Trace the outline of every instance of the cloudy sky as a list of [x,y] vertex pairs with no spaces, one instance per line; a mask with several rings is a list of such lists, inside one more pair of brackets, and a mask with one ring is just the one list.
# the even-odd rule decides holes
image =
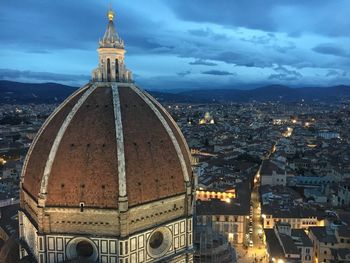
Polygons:
[[[221,88],[225,87],[246,88],[273,83],[298,87],[307,86],[324,86],[342,84],[350,84],[350,0],[344,0],[167,0],[111,0],[116,16],[116,26],[120,36],[125,40],[127,52],[126,59],[128,68],[133,71],[137,83],[148,89]],[[97,40],[102,37],[107,24],[106,12],[109,4],[109,0],[0,0],[0,79],[36,82],[56,82],[74,85],[81,85],[89,80],[91,71],[97,64]]]

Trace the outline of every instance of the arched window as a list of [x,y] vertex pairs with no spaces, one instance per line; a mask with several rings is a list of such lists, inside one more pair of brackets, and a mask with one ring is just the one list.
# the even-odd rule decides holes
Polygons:
[[115,71],[116,75],[115,73],[116,77],[116,80],[119,81],[119,63],[118,59],[115,59]]
[[108,57],[107,62],[107,81],[109,81],[110,83],[111,79],[111,71],[110,60]]

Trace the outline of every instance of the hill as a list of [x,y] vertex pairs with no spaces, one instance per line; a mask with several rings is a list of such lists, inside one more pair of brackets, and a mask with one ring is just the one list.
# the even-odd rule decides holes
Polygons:
[[230,102],[246,102],[257,101],[261,102],[268,101],[275,101],[292,102],[304,100],[305,101],[337,101],[350,99],[350,86],[337,86],[321,88],[314,87],[296,88],[291,88],[286,86],[276,85],[271,85],[249,90],[227,89],[219,89],[197,90],[182,92],[178,94],[187,97],[191,97],[196,100],[203,101]]
[[[346,100],[350,100],[350,86],[337,86],[321,88],[314,87],[296,88],[292,88],[280,85],[270,85],[259,88],[247,90],[233,89],[203,89],[191,90],[174,93],[154,91],[148,91],[161,102],[184,103],[239,102],[251,102],[256,101],[260,102],[271,101],[291,102],[302,101],[319,101],[330,102]],[[31,103],[58,103],[62,101],[78,88],[54,83],[44,83],[40,84],[24,83],[5,81],[0,81],[0,103],[16,103],[20,104]]]
[[33,103],[54,103],[61,102],[78,88],[75,87],[68,86],[55,83],[42,83],[38,84],[14,82],[10,81],[0,80],[0,103],[16,103],[20,104]]

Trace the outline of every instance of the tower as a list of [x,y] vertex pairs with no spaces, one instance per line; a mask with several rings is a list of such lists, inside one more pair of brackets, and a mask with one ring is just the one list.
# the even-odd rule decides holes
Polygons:
[[98,68],[94,70],[92,74],[92,78],[94,81],[105,82],[132,82],[132,75],[130,71],[125,68],[124,57],[125,53],[124,42],[119,36],[115,28],[114,21],[115,14],[111,8],[107,14],[108,20],[108,24],[107,28],[103,37],[99,42],[99,46],[98,50],[99,56],[99,63]]
[[135,86],[131,79],[131,73],[124,67],[124,44],[115,31],[113,10],[109,10],[108,15],[109,23],[105,34],[99,43],[99,66],[93,73],[92,81],[75,92],[56,109],[41,127],[27,154],[21,175],[20,210],[19,215],[21,247],[21,257],[29,256],[39,263],[57,263],[78,261],[112,263],[171,262],[187,263],[192,261],[192,219],[194,196],[192,171],[188,147],[182,134],[175,122],[162,106],[149,94]]

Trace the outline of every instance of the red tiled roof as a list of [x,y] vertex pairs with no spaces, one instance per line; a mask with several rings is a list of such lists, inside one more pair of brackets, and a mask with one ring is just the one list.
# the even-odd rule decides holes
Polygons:
[[[67,127],[57,149],[49,178],[47,187],[46,206],[65,207],[78,207],[81,201],[88,207],[105,208],[117,208],[119,192],[118,160],[115,117],[112,90],[109,84],[97,88],[87,98],[79,108]],[[133,206],[160,199],[185,193],[184,175],[179,157],[171,138],[165,128],[146,100],[142,98],[130,87],[124,86],[118,88],[120,102],[124,141],[126,184],[129,206]],[[74,106],[86,91],[84,89],[81,93],[69,99],[66,103],[51,119],[46,125],[29,152],[27,165],[23,173],[23,189],[37,201],[46,163],[53,143],[62,124]],[[161,114],[173,133],[179,145],[185,161],[187,172],[191,178],[191,169],[189,155],[180,134],[162,107],[152,103]]]

